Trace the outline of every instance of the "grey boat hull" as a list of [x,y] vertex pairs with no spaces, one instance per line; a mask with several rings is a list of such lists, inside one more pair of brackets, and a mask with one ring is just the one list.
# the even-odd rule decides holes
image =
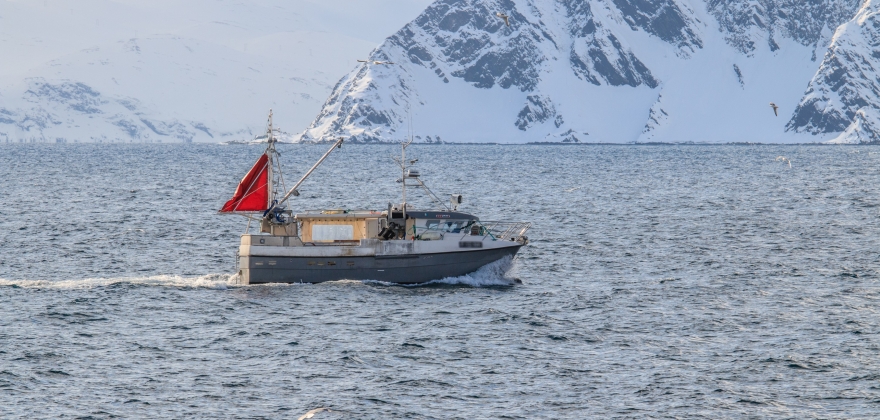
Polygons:
[[422,283],[443,278],[460,276],[472,273],[484,266],[506,257],[513,257],[522,245],[516,244],[498,248],[439,253],[391,255],[323,257],[277,256],[250,256],[240,258],[242,274],[250,284],[267,283],[316,283],[340,280],[374,280],[393,283],[407,284]]

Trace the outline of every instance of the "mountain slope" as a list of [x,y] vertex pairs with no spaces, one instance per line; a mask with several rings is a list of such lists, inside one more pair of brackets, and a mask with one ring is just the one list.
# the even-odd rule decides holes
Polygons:
[[247,139],[262,131],[268,108],[275,108],[276,123],[287,131],[298,132],[316,115],[337,78],[388,34],[382,26],[398,26],[414,17],[430,0],[363,0],[353,3],[341,0],[310,1],[255,0],[250,2],[111,0],[84,0],[73,3],[60,0],[45,0],[38,2],[0,2],[0,72],[0,141],[213,141]]
[[842,133],[832,141],[839,143],[854,143],[877,142],[880,128],[877,112],[880,101],[880,45],[880,4],[868,1],[853,19],[837,28],[817,73],[812,79],[788,126],[791,130],[808,133]]
[[[833,138],[841,131],[802,130],[792,121],[797,120],[804,89],[816,73],[834,30],[852,18],[860,8],[858,2],[837,0],[823,1],[762,0],[745,3],[708,0],[439,0],[371,53],[372,60],[393,61],[396,65],[363,64],[341,79],[302,139],[310,142],[343,135],[364,142],[402,139],[410,122],[424,141],[493,142],[563,141],[574,142],[691,141],[750,141],[773,142],[823,141]],[[497,11],[509,15],[510,27],[495,15]],[[780,106],[778,117],[773,114],[770,101]]]

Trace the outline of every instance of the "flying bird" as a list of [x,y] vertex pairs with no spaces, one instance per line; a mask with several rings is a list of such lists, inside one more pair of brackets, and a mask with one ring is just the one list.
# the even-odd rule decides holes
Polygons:
[[325,411],[331,412],[333,411],[328,408],[327,408],[321,407],[323,408],[317,408],[309,411],[303,415],[298,418],[298,420],[303,420],[312,418],[315,414]]
[[790,168],[792,167],[790,159],[783,156],[779,156],[774,160],[778,161],[782,161],[783,163],[787,162],[788,163]]
[[777,111],[778,107],[775,103],[771,102],[770,102],[769,106],[774,109],[773,110],[775,115],[778,116],[778,112]]
[[509,27],[509,16],[501,12],[498,12],[497,11],[496,16],[504,20],[505,24]]

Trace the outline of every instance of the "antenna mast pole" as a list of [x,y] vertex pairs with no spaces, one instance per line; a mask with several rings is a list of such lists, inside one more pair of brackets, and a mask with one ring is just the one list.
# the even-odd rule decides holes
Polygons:
[[402,214],[404,221],[404,229],[406,225],[406,209],[407,205],[406,190],[406,157],[405,150],[413,141],[412,120],[409,106],[408,104],[407,109],[409,122],[408,127],[409,141],[405,141],[402,144],[402,152],[400,165],[402,169],[402,175],[401,179],[403,204],[402,202]]
[[274,174],[273,172],[275,152],[275,140],[273,134],[273,112],[270,108],[268,119],[267,140],[267,151],[269,159],[268,172],[268,179],[270,183],[271,189],[268,200],[268,205],[271,206],[277,192],[274,180]]
[[408,144],[403,142],[402,147],[402,154],[401,161],[402,175],[401,179],[402,189],[402,208],[404,223],[406,223],[406,169],[406,161],[405,150]]

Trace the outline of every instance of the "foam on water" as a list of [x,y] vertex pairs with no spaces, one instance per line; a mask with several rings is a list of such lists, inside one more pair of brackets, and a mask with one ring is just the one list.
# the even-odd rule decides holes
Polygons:
[[105,287],[122,283],[134,285],[169,287],[180,287],[225,289],[229,286],[238,286],[238,276],[234,274],[226,274],[216,273],[196,276],[160,275],[141,277],[101,278],[92,278],[73,280],[10,280],[0,278],[0,287],[14,287],[40,289],[87,289]]
[[516,279],[513,274],[516,269],[516,260],[511,257],[506,257],[482,267],[475,272],[461,276],[453,277],[449,277],[425,283],[425,285],[438,284],[465,285],[475,287],[506,286],[512,285],[516,283]]
[[[244,286],[239,283],[238,274],[216,273],[197,276],[161,275],[139,277],[93,278],[65,280],[25,279],[20,280],[0,279],[0,287],[14,287],[40,289],[86,289],[111,286],[121,283],[135,285],[167,287],[181,287],[223,289],[230,287],[262,287],[285,286],[293,283],[272,283]],[[515,279],[511,274],[515,268],[515,260],[509,256],[482,267],[473,273],[456,277],[449,277],[425,283],[405,285],[411,287],[416,287],[434,284],[465,285],[475,287],[509,286],[515,283]],[[386,285],[397,285],[396,283],[368,280],[362,282],[355,280],[344,280],[333,283],[372,283]]]
[[423,283],[409,284],[403,284],[374,280],[364,280],[363,283],[376,284],[386,286],[421,287],[440,284],[469,286],[476,287],[510,286],[516,283],[516,279],[512,274],[516,269],[515,259],[510,257],[505,257],[501,259],[484,266],[472,273],[461,276],[452,277],[448,277]]

